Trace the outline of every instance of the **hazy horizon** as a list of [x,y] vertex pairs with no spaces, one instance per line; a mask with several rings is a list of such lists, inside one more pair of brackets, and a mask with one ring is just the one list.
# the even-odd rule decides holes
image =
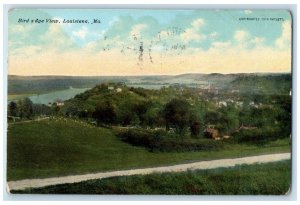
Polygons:
[[169,74],[158,75],[160,74],[152,75],[12,75],[8,74],[8,76],[28,77],[42,77],[46,76],[55,77],[134,77],[151,76],[171,76],[190,75],[194,75],[192,74],[199,75],[205,75],[218,74],[225,75],[244,74],[291,74],[291,72],[261,72],[243,73],[219,73],[214,72],[210,73],[190,73],[172,74],[167,75]]

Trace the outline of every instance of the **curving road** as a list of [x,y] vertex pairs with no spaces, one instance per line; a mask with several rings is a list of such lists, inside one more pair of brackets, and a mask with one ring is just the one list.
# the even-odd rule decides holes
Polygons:
[[275,154],[263,155],[247,157],[228,159],[223,159],[190,163],[167,166],[148,168],[125,170],[106,172],[102,172],[90,174],[77,175],[73,175],[60,177],[56,177],[40,179],[28,179],[16,181],[11,181],[7,182],[7,191],[10,192],[10,190],[18,190],[28,188],[36,188],[45,186],[62,184],[79,182],[94,179],[99,179],[118,176],[141,175],[149,174],[156,172],[160,173],[165,172],[181,172],[189,170],[212,169],[216,168],[227,167],[232,167],[237,165],[246,164],[263,163],[279,161],[283,160],[287,160],[291,158],[291,153],[282,153],[280,154]]

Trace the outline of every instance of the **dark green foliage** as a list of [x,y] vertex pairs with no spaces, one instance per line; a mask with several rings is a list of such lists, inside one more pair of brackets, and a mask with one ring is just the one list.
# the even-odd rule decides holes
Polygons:
[[231,105],[227,105],[229,106],[217,108],[216,110],[207,112],[204,117],[207,126],[208,125],[214,125],[215,128],[223,135],[229,135],[237,129],[238,129],[240,123],[239,122],[239,114],[238,110],[235,106]]
[[33,104],[32,109],[33,107],[33,115],[36,116],[46,115],[48,116],[52,114],[53,114],[53,110],[51,109],[52,108],[43,104]]
[[50,107],[43,104],[33,104],[31,100],[28,98],[24,98],[17,101],[18,102],[11,101],[8,105],[8,116],[18,117],[21,120],[25,120],[32,119],[35,117],[44,116],[48,116],[53,114],[53,109]]
[[131,87],[130,90],[131,91],[143,97],[147,97],[147,90],[143,88],[135,88]]
[[79,183],[50,186],[42,188],[28,189],[21,191],[13,191],[13,193],[28,193],[51,194],[144,194],[185,195],[286,195],[291,185],[291,168],[290,161],[284,161],[264,164],[248,165],[243,165],[230,168],[223,168],[208,170],[191,171],[178,173],[172,173],[152,174],[144,176],[140,175],[121,177],[116,177],[99,180],[91,180]]
[[130,129],[124,131],[119,131],[117,134],[119,138],[123,141],[135,146],[141,146],[146,148],[150,151],[173,152],[197,151],[205,151],[218,150],[223,146],[222,142],[202,139],[203,140],[188,139],[184,139],[177,134],[171,134],[165,131],[161,130],[154,131],[154,130]]
[[238,142],[241,143],[250,143],[260,145],[266,144],[267,142],[281,138],[286,138],[290,136],[288,136],[282,135],[280,128],[268,127],[264,127],[262,128],[246,129],[240,130],[240,131],[233,134],[234,139]]
[[198,137],[200,135],[201,129],[201,125],[199,121],[193,121],[195,122],[191,122],[190,128],[191,134],[193,137]]
[[232,105],[228,105],[227,107],[222,107],[218,109],[218,111],[220,114],[220,120],[217,124],[218,129],[222,135],[229,135],[237,129],[238,129],[239,125],[238,111],[236,107]]
[[18,113],[17,103],[13,101],[11,101],[8,106],[8,115],[11,116],[15,117],[19,114]]
[[276,75],[267,75],[263,76],[255,75],[244,75],[240,76],[230,83],[229,88],[232,89],[237,89],[242,93],[263,94],[275,94],[288,95],[291,89],[291,86],[292,78],[291,74],[280,74]]
[[189,124],[190,110],[190,106],[188,102],[186,100],[182,99],[173,99],[165,105],[164,110],[164,117],[166,122],[166,126],[167,130],[171,127],[174,127],[179,134],[183,134],[184,130],[188,125]]
[[116,119],[116,114],[115,109],[111,103],[107,101],[105,103],[97,105],[95,110],[92,114],[92,116],[98,123],[99,124],[101,123],[110,124],[114,123]]
[[152,105],[147,109],[146,114],[145,112],[143,116],[144,118],[143,124],[145,127],[145,125],[150,127],[153,128],[156,126],[160,126],[160,127],[164,125],[164,122],[162,116],[161,111],[157,105]]
[[33,116],[33,105],[32,101],[28,98],[24,98],[18,101],[18,113],[19,117],[29,119]]
[[204,117],[205,121],[205,122],[207,125],[212,124],[216,125],[217,124],[220,122],[221,118],[221,114],[219,112],[215,111],[210,111],[206,112],[206,113]]

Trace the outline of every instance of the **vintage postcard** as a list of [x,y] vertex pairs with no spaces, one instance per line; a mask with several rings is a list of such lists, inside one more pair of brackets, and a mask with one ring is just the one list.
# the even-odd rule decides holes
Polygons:
[[292,16],[288,10],[235,10],[121,9],[11,9],[8,14],[8,82],[7,117],[7,189],[9,193],[36,194],[111,194],[172,195],[284,195],[289,193],[291,185],[291,116],[292,58],[291,53],[292,41]]

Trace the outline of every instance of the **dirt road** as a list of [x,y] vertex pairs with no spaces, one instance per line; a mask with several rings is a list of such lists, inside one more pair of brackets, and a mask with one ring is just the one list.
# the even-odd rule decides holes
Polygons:
[[7,190],[18,190],[28,188],[34,188],[60,184],[73,183],[94,179],[99,179],[118,176],[141,175],[149,174],[155,172],[159,173],[166,172],[180,172],[190,170],[210,169],[224,167],[231,167],[237,165],[245,164],[264,163],[285,160],[292,158],[290,153],[282,153],[280,154],[275,154],[263,155],[248,157],[228,159],[223,159],[190,163],[167,166],[148,168],[137,169],[116,171],[106,172],[102,172],[90,174],[78,175],[72,175],[68,176],[58,177],[39,179],[28,179],[16,181],[9,181],[7,184]]

